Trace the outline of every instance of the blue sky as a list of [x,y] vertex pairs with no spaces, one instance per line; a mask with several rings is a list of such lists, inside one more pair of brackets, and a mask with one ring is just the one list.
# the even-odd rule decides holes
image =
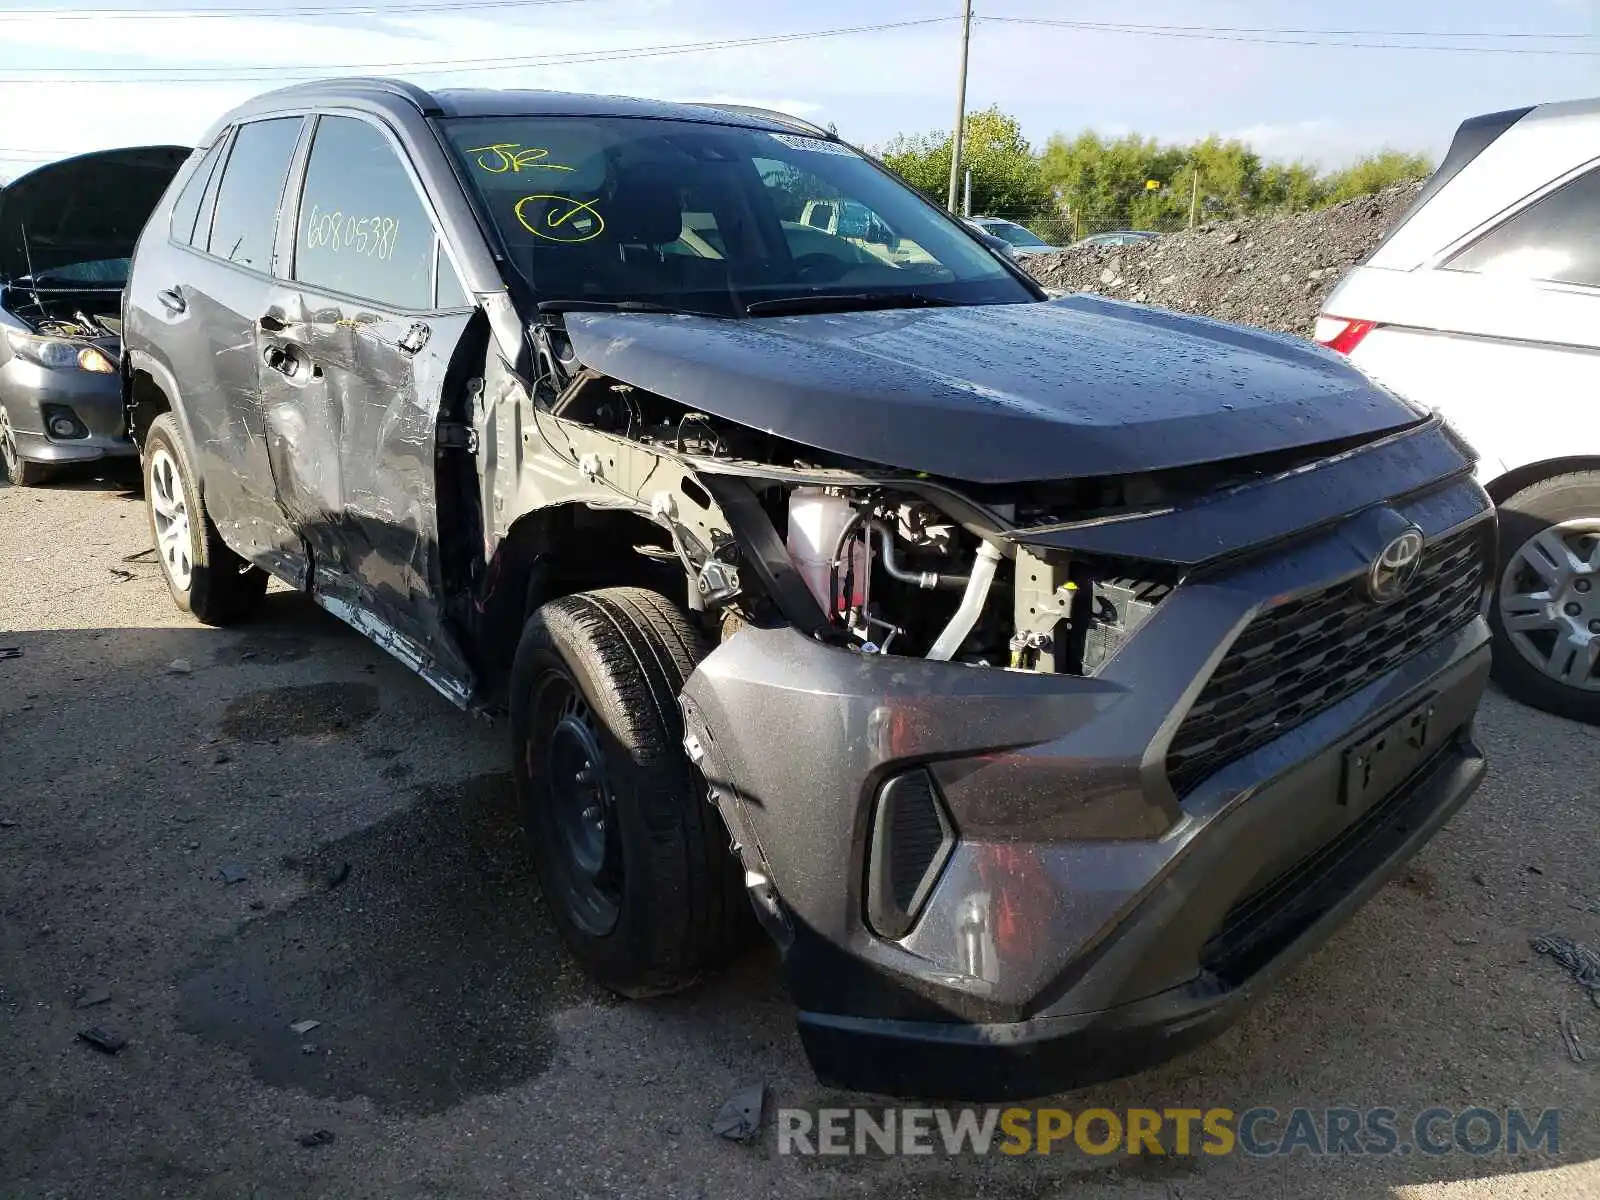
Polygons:
[[[1462,39],[1453,44],[1588,53],[1449,53],[1276,44],[1213,37],[1141,35],[979,20],[974,29],[969,104],[996,104],[1018,115],[1036,145],[1056,131],[1142,132],[1174,140],[1215,133],[1245,137],[1269,157],[1305,157],[1331,166],[1382,144],[1439,154],[1462,117],[1514,105],[1600,94],[1600,0],[1453,0],[1345,0],[1339,6],[1258,0],[978,0],[979,15],[1150,25],[1491,34],[1577,34],[1568,38]],[[790,33],[955,15],[961,0],[592,0],[419,13],[417,6],[453,0],[370,0],[385,15],[306,16],[312,0],[281,0],[273,17],[265,0],[94,0],[92,20],[61,0],[17,0],[0,9],[0,175],[13,176],[49,156],[121,144],[193,140],[223,109],[293,72],[341,71],[355,64],[438,62],[603,51]],[[960,25],[950,21],[848,37],[690,54],[482,71],[394,70],[431,84],[546,87],[765,104],[836,124],[847,138],[876,147],[896,132],[946,128],[951,121]],[[114,4],[144,11],[222,6],[253,7],[258,15],[232,18],[118,18],[103,11]],[[163,73],[254,73],[254,82],[109,82],[107,68]],[[362,0],[325,0],[347,9]]]

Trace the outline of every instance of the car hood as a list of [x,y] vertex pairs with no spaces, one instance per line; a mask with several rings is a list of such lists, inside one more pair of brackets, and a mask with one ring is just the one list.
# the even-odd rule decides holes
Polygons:
[[568,313],[566,323],[577,359],[594,370],[710,414],[845,457],[977,483],[1003,483],[1154,471],[1380,433],[1416,422],[1420,414],[1329,351],[1297,339],[1084,294],[1046,302],[731,320],[683,315]]
[[130,257],[142,228],[190,150],[180,146],[148,146],[95,152],[39,167],[0,189],[0,282],[80,262]]

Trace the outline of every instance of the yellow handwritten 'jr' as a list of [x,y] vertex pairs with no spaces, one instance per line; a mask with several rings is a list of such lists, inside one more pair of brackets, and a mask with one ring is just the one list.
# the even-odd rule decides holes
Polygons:
[[[520,224],[530,233],[550,241],[566,244],[576,244],[586,242],[600,236],[605,227],[603,218],[592,202],[581,201],[571,197],[546,194],[536,194],[521,198],[515,205],[515,214]],[[539,200],[546,202],[543,213],[530,215],[525,209]]]
[[564,171],[573,171],[573,167],[543,161],[551,153],[545,148],[523,148],[517,143],[501,143],[469,150],[466,152],[477,156],[475,161],[481,169],[493,174],[519,173],[526,168],[534,168]]

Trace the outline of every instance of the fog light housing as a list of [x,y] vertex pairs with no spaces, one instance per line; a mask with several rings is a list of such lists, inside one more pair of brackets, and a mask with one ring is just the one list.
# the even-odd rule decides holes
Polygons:
[[42,414],[47,432],[51,438],[61,440],[81,439],[88,436],[88,430],[70,407],[62,405],[43,405]]
[[872,821],[868,865],[867,896],[867,921],[883,937],[900,938],[910,931],[956,844],[956,832],[934,778],[926,769],[920,767],[889,779],[880,789]]

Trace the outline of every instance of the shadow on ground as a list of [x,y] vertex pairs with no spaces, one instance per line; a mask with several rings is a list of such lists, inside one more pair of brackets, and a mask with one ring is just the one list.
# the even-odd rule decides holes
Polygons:
[[[477,1093],[504,1089],[541,1073],[549,1064],[554,1040],[544,1017],[547,1010],[601,997],[574,972],[543,916],[506,775],[487,775],[444,787],[419,788],[415,805],[373,827],[283,864],[304,877],[309,892],[282,912],[251,921],[213,946],[180,983],[178,1018],[184,1031],[245,1055],[255,1076],[267,1084],[343,1099],[366,1094],[384,1109],[410,1113],[442,1111]],[[299,1035],[290,1026],[309,1019],[320,1023]]]

